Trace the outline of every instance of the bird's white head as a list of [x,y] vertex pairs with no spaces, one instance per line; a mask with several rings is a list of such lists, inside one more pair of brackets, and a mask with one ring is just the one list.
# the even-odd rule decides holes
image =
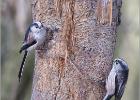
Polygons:
[[113,67],[117,70],[128,70],[128,66],[126,62],[121,58],[116,58],[113,62]]
[[41,31],[44,27],[42,23],[38,21],[37,22],[33,22],[30,27],[30,31],[34,33],[37,33]]

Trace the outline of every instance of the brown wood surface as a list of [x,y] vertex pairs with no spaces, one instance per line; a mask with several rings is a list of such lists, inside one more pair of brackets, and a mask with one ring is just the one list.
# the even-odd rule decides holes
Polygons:
[[120,8],[121,0],[113,0],[112,15],[112,23],[98,23],[97,18],[97,4],[97,0],[33,0],[32,3],[33,20],[37,20],[42,22],[47,27],[58,27],[60,32],[54,32],[53,37],[50,41],[46,41],[44,45],[37,49],[35,55],[35,67],[33,79],[32,95],[31,100],[102,100],[106,92],[105,87],[105,79],[109,72],[110,71],[113,58],[113,54],[115,46],[116,36],[116,30],[118,22],[118,19]]

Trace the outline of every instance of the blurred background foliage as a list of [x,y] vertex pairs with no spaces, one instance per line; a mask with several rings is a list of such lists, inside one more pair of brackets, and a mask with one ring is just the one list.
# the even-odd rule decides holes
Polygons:
[[[1,5],[0,3],[1,9],[1,43],[2,41],[1,50],[1,76],[2,74],[1,80],[2,78],[1,85],[1,91],[2,95],[1,99],[4,100],[29,100],[31,96],[32,78],[33,74],[34,62],[34,57],[33,53],[28,56],[25,69],[21,83],[19,84],[17,75],[18,75],[19,68],[22,58],[20,54],[18,53],[25,33],[26,29],[32,21],[31,5],[31,1],[29,0],[2,0]],[[114,57],[120,57],[124,58],[127,62],[129,66],[130,69],[128,83],[122,100],[139,100],[139,90],[138,92],[139,86],[139,66],[140,66],[138,62],[139,58],[139,32],[138,28],[139,24],[139,5],[138,0],[123,0],[123,3],[121,11],[122,11],[122,22],[120,26],[118,28],[117,35],[118,33],[116,47]]]

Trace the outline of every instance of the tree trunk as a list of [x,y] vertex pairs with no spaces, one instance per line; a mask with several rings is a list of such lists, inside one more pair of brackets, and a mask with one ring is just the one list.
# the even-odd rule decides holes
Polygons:
[[100,7],[100,1],[102,2],[104,0],[33,0],[32,6],[33,16],[33,20],[37,20],[42,22],[45,26],[50,28],[57,27],[59,28],[59,32],[53,33],[53,37],[50,41],[46,41],[44,45],[37,49],[35,53],[35,67],[33,81],[32,95],[31,99],[34,100],[102,100],[106,92],[105,87],[105,80],[111,68],[112,61],[116,38],[116,30],[120,13],[121,0],[114,0],[112,4],[113,4],[113,11],[109,12],[111,16],[107,20],[102,16],[104,12],[102,12],[103,6]]

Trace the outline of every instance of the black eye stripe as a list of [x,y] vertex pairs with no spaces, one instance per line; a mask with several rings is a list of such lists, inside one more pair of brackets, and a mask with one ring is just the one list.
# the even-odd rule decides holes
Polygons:
[[126,70],[126,65],[123,64],[122,61],[118,60],[117,61],[122,67],[122,69]]
[[38,24],[37,23],[33,23],[32,26],[36,26],[34,27],[39,28]]

